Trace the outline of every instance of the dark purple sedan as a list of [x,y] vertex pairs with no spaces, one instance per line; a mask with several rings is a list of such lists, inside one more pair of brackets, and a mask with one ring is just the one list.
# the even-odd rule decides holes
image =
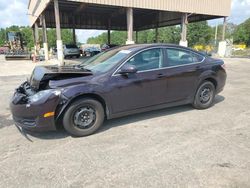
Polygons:
[[97,131],[101,126],[105,119],[110,119],[137,113],[185,104],[191,104],[198,109],[206,109],[213,105],[215,95],[223,90],[226,80],[226,74],[223,61],[206,56],[191,49],[175,45],[159,44],[144,44],[140,45],[133,45],[118,47],[104,52],[79,65],[58,67],[59,66],[39,66],[35,68],[29,81],[25,82],[17,88],[10,104],[12,114],[16,125],[24,129],[33,130],[55,130],[62,125],[71,135],[78,136],[84,136],[89,135]]

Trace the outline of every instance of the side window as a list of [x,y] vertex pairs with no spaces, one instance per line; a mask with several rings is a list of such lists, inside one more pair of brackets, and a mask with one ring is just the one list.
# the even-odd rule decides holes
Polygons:
[[131,64],[135,66],[136,66],[137,70],[140,71],[150,70],[154,69],[161,68],[163,64],[163,54],[162,49],[161,49],[155,48],[157,49],[152,49],[141,52],[136,55],[130,59],[127,63]]
[[174,66],[184,65],[194,63],[198,63],[202,61],[203,59],[204,58],[200,55],[187,51],[179,49],[167,49],[167,55],[168,65],[169,67]]

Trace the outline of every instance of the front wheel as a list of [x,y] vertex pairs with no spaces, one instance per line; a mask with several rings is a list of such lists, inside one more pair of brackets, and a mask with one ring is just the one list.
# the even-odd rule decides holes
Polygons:
[[215,87],[213,83],[209,81],[206,81],[202,83],[197,90],[194,100],[193,105],[194,108],[199,109],[206,109],[212,106],[214,101],[215,93]]
[[101,103],[93,99],[87,98],[83,99],[81,99],[76,101],[69,106],[64,115],[63,120],[63,124],[66,131],[71,134],[71,135],[80,137],[81,136],[87,136],[92,134],[98,130],[96,129],[99,129],[103,123],[104,119],[104,111],[103,107]]

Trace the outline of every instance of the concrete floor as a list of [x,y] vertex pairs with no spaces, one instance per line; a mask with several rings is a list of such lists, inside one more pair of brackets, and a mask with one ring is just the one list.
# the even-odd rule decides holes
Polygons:
[[137,187],[194,187],[231,187],[250,187],[250,82],[250,59],[225,59],[228,75],[228,80],[224,91],[216,97],[216,104],[210,109],[201,111],[195,110],[190,106],[181,106],[107,121],[103,127],[98,133],[88,137],[80,138],[72,138],[63,131],[28,135],[29,140],[20,134],[13,124],[8,107],[8,102],[13,92],[13,89],[19,85],[35,65],[29,62],[8,62],[0,61],[0,90],[1,94],[0,115],[0,187]]

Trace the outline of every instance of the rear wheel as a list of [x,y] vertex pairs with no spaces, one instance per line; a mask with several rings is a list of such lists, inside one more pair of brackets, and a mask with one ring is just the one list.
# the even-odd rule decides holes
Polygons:
[[99,129],[103,123],[104,119],[104,110],[101,103],[93,99],[87,98],[79,100],[78,100],[71,104],[67,110],[66,111],[63,118],[63,123],[65,130],[69,133],[74,136],[87,136],[92,134],[97,131],[98,127]]
[[214,101],[215,93],[215,87],[213,83],[209,81],[206,81],[202,83],[197,90],[194,100],[193,104],[194,108],[201,109],[206,109],[212,106]]

